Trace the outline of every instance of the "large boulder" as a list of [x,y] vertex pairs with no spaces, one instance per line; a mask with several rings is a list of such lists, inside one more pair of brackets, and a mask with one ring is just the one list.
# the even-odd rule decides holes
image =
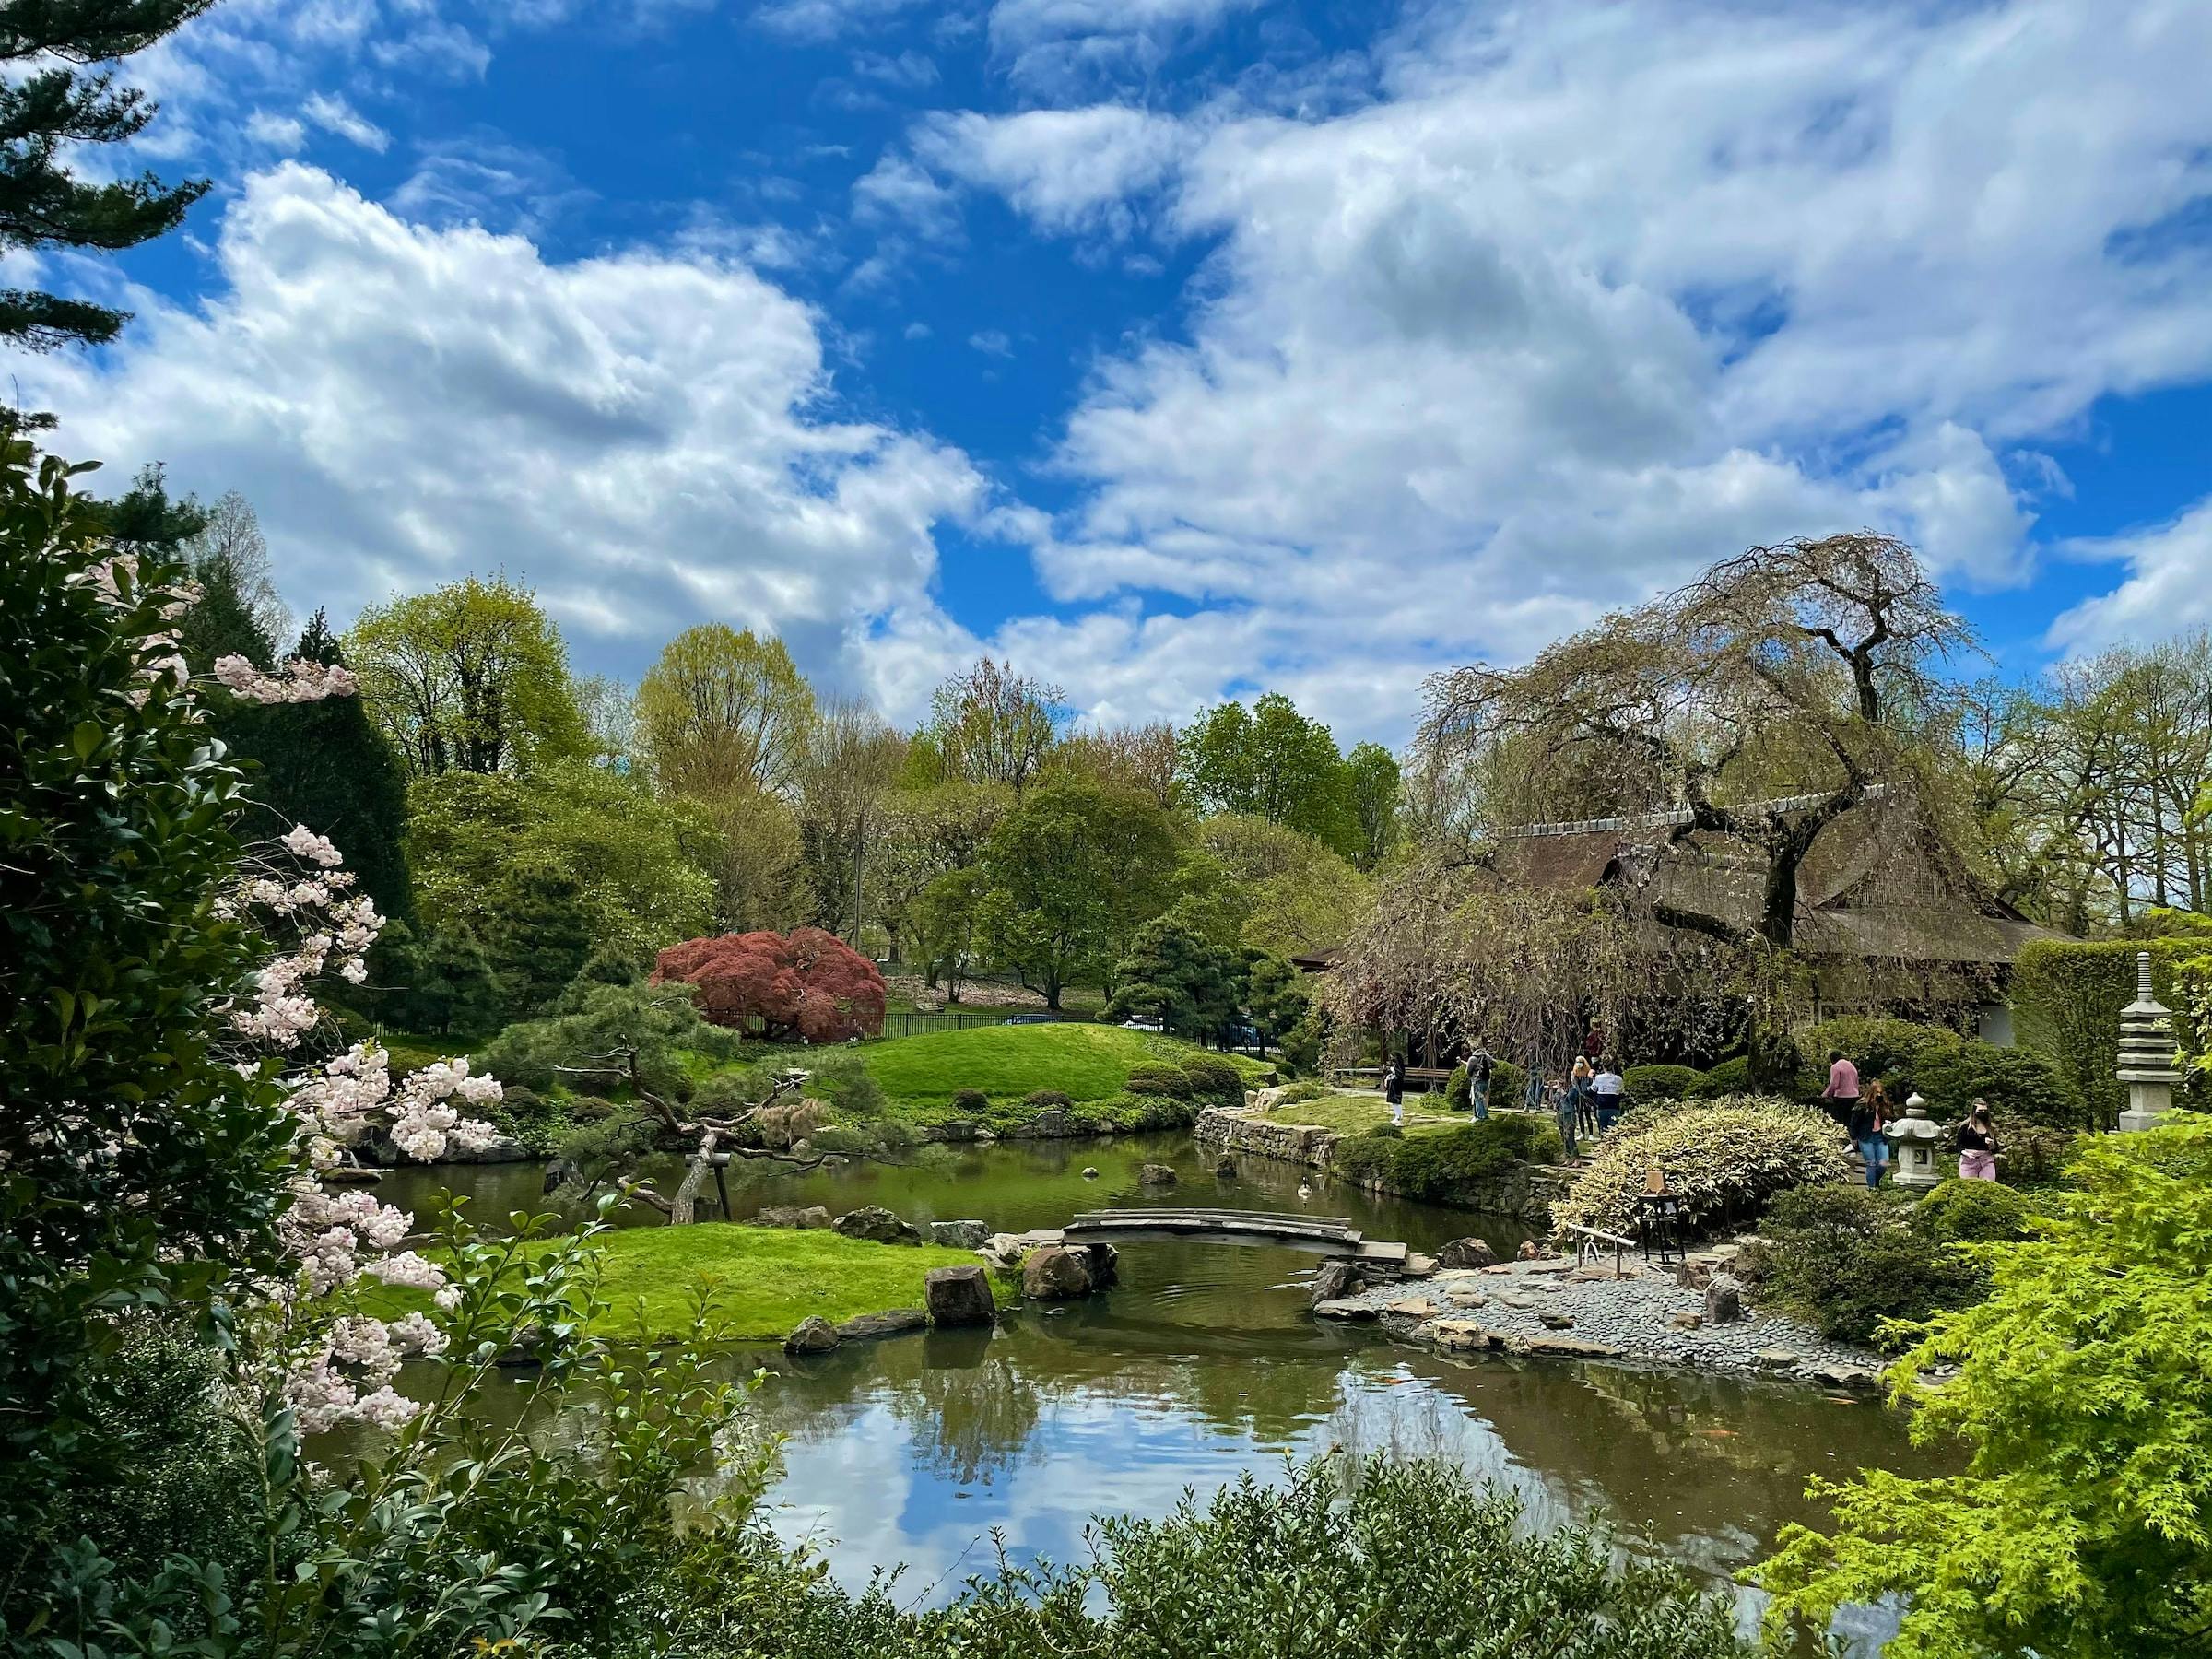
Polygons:
[[991,1266],[1009,1270],[1017,1270],[1021,1266],[1029,1248],[1020,1235],[1001,1232],[991,1235],[975,1252]]
[[1100,1290],[1110,1288],[1118,1282],[1118,1251],[1114,1246],[1105,1243],[1095,1243],[1080,1247],[1088,1256],[1093,1290]]
[[869,1206],[838,1216],[832,1224],[835,1230],[842,1236],[877,1241],[913,1244],[920,1242],[918,1230],[885,1207]]
[[1488,1241],[1478,1237],[1468,1236],[1451,1241],[1437,1252],[1435,1258],[1438,1267],[1443,1269],[1476,1269],[1498,1265],[1499,1258]]
[[1067,1300],[1086,1296],[1094,1289],[1089,1252],[1060,1245],[1044,1245],[1030,1253],[1023,1265],[1022,1282],[1024,1296],[1036,1300]]
[[799,1355],[825,1352],[838,1346],[840,1338],[837,1329],[820,1316],[809,1316],[790,1333],[783,1345],[785,1353]]
[[831,1225],[831,1217],[828,1207],[821,1206],[783,1206],[765,1207],[748,1218],[747,1224],[759,1227],[798,1230],[829,1229]]
[[996,1306],[987,1273],[981,1265],[962,1265],[933,1269],[925,1274],[925,1305],[930,1319],[935,1324],[949,1326],[989,1324],[996,1319]]
[[836,1334],[841,1341],[878,1338],[924,1329],[928,1319],[924,1310],[909,1308],[857,1316],[838,1326]]
[[1310,1301],[1315,1308],[1324,1302],[1339,1300],[1354,1295],[1365,1288],[1364,1275],[1359,1265],[1349,1260],[1333,1259],[1323,1263],[1312,1282]]
[[1147,1185],[1176,1185],[1179,1179],[1177,1172],[1172,1167],[1156,1163],[1145,1163],[1140,1170],[1140,1183]]
[[952,1248],[972,1250],[982,1247],[991,1233],[985,1223],[977,1219],[943,1220],[928,1223],[929,1241],[933,1243]]

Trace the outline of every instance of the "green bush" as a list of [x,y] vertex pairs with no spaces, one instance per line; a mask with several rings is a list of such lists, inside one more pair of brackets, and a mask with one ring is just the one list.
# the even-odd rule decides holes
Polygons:
[[1413,1198],[1446,1199],[1464,1184],[1496,1178],[1519,1162],[1558,1163],[1564,1155],[1556,1128],[1547,1119],[1517,1113],[1498,1115],[1433,1134],[1407,1136],[1374,1132],[1337,1143],[1331,1162],[1335,1172]]
[[1554,1212],[1558,1226],[1575,1223],[1618,1233],[1633,1230],[1637,1197],[1646,1190],[1646,1173],[1655,1164],[1665,1171],[1669,1189],[1680,1196],[1691,1225],[1704,1228],[1729,1218],[1747,1218],[1792,1187],[1845,1181],[1853,1172],[1834,1121],[1814,1109],[1769,1097],[1739,1097],[1688,1104],[1679,1111],[1623,1124],[1598,1144],[1593,1160]]
[[1703,1080],[1704,1074],[1692,1067],[1675,1065],[1652,1064],[1629,1067],[1623,1076],[1626,1091],[1630,1101],[1644,1103],[1661,1100],[1677,1100],[1691,1098],[1691,1090]]
[[2080,1095],[2097,1127],[2112,1127],[2124,1105],[2124,1087],[2116,1080],[2119,1018],[2136,993],[2135,954],[2141,948],[2151,951],[2154,994],[2176,1014],[2175,1024],[2180,1041],[2194,1052],[2197,1042],[2190,1016],[2192,999],[2180,981],[2180,964],[2206,950],[2202,940],[2165,939],[2151,941],[2036,941],[2023,948],[2009,984],[2018,1038],[2022,1047],[2049,1055]]
[[1139,1066],[1130,1073],[1125,1087],[1128,1093],[1157,1095],[1177,1100],[1188,1100],[1193,1092],[1190,1081],[1180,1067],[1165,1065]]
[[1750,1062],[1747,1056],[1738,1055],[1717,1064],[1703,1074],[1700,1080],[1688,1086],[1687,1098],[1694,1100],[1712,1100],[1744,1096],[1750,1090]]
[[982,1090],[971,1088],[960,1088],[954,1091],[948,1103],[955,1113],[978,1113],[989,1110],[989,1098]]
[[1075,1105],[1072,1099],[1065,1093],[1057,1090],[1039,1089],[1024,1097],[1022,1105],[1032,1112],[1065,1111]]
[[2029,1122],[1999,1110],[1994,1116],[1998,1149],[1997,1159],[2004,1181],[2018,1187],[2037,1188],[2061,1184],[2065,1178],[2067,1168],[2088,1136],[2077,1131]]
[[1921,1055],[1913,1083],[1931,1106],[1930,1115],[1945,1121],[1964,1116],[1976,1098],[1984,1099],[1996,1111],[2017,1120],[2065,1128],[2086,1127],[2088,1113],[2078,1088],[2050,1056],[2035,1050],[2001,1047],[1976,1040],[1954,1040],[1948,1046],[1932,1045]]
[[1997,1182],[1951,1179],[1926,1193],[1913,1211],[1913,1224],[1929,1238],[1939,1242],[1986,1242],[2020,1240],[2028,1237],[2028,1218],[2035,1212],[2030,1200],[2016,1189]]
[[1241,1105],[1244,1094],[1243,1074],[1228,1061],[1206,1055],[1196,1055],[1185,1060],[1181,1068],[1193,1098],[1221,1105]]
[[617,1115],[620,1109],[612,1102],[596,1096],[582,1096],[567,1101],[567,1116],[571,1124],[582,1124],[604,1122]]
[[1393,1140],[1403,1140],[1405,1131],[1395,1124],[1384,1123],[1376,1125],[1365,1133],[1368,1138]]
[[1307,1080],[1288,1085],[1281,1092],[1278,1103],[1287,1104],[1298,1103],[1328,1097],[1333,1091],[1324,1085],[1316,1081]]
[[1467,1111],[1471,1109],[1470,1079],[1467,1066],[1463,1064],[1453,1068],[1448,1077],[1443,1092],[1446,1109],[1455,1111]]
[[1862,1185],[1804,1186],[1779,1195],[1761,1226],[1766,1293],[1811,1319],[1824,1336],[1861,1344],[1892,1344],[1884,1330],[1890,1321],[1918,1321],[1941,1309],[1965,1306],[1983,1294],[1987,1276],[1970,1257],[1920,1224],[1918,1214],[1889,1193],[1872,1192]]
[[1956,1047],[1960,1036],[1949,1028],[1888,1018],[1849,1016],[1824,1020],[1808,1030],[1804,1046],[1809,1065],[1818,1076],[1815,1092],[1825,1086],[1829,1053],[1840,1051],[1854,1064],[1864,1082],[1881,1079],[1896,1100],[1903,1100],[1917,1083],[1919,1064],[1927,1053]]
[[1115,1134],[1189,1128],[1195,1121],[1196,1112],[1188,1101],[1159,1094],[1125,1093],[1079,1104],[1070,1114],[1074,1124],[1088,1132]]

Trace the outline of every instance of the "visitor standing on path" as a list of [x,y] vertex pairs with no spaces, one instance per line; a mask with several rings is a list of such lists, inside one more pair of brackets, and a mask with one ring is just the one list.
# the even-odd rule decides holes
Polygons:
[[1555,1074],[1540,1086],[1549,1100],[1566,1155],[1571,1158],[1578,1155],[1578,1116],[1580,1106],[1579,1097],[1566,1087]]
[[1887,1142],[1881,1132],[1877,1082],[1873,1092],[1855,1100],[1850,1110],[1847,1129],[1864,1161],[1866,1185],[1870,1190],[1878,1188]]
[[1847,1125],[1859,1102],[1861,1091],[1859,1076],[1855,1065],[1838,1051],[1831,1051],[1830,1056],[1830,1077],[1821,1098],[1829,1103],[1827,1110],[1838,1122]]
[[1488,1097],[1494,1059],[1484,1045],[1478,1040],[1475,1052],[1470,1055],[1466,1064],[1469,1103],[1476,1120],[1486,1120],[1488,1116]]
[[1592,1088],[1594,1074],[1587,1057],[1578,1055],[1573,1062],[1569,1079],[1569,1088],[1579,1126],[1585,1131],[1593,1132],[1597,1128],[1594,1096]]
[[1960,1155],[1960,1175],[1962,1179],[1994,1182],[1997,1180],[1994,1158],[1996,1144],[1990,1110],[1984,1100],[1977,1099],[1966,1122],[1959,1129],[1958,1138]]
[[1394,1059],[1389,1062],[1384,1074],[1383,1084],[1384,1098],[1391,1109],[1393,1124],[1402,1127],[1404,1120],[1404,1067]]
[[[1879,1164],[1885,1171],[1890,1159],[1891,1152],[1887,1129],[1894,1115],[1884,1084],[1877,1078],[1865,1085],[1865,1100],[1873,1115],[1874,1140]],[[1876,1182],[1870,1176],[1870,1185]]]
[[1615,1125],[1621,1112],[1625,1088],[1625,1079],[1613,1063],[1608,1060],[1593,1078],[1591,1087],[1594,1099],[1597,1124],[1600,1133],[1609,1133]]

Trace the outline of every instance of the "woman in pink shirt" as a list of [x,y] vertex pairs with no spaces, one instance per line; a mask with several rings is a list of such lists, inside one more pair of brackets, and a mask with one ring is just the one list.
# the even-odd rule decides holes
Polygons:
[[1830,1080],[1820,1098],[1830,1102],[1830,1112],[1841,1123],[1848,1124],[1851,1114],[1859,1107],[1860,1081],[1855,1065],[1839,1051],[1831,1051]]

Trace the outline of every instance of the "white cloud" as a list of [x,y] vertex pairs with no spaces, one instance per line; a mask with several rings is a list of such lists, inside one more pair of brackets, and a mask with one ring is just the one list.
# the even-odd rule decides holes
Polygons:
[[1012,354],[1012,345],[1009,337],[1004,331],[990,329],[979,331],[971,335],[968,342],[971,347],[983,354],[1008,359]]
[[1232,14],[1255,9],[1259,0],[996,0],[989,18],[990,42],[1015,81],[1040,88],[1073,89],[1093,79],[1115,80],[1156,71],[1178,46],[1209,33]]
[[887,154],[853,186],[855,217],[861,223],[880,229],[910,229],[930,241],[954,240],[961,233],[957,194],[902,155]]
[[2075,654],[2114,644],[2147,641],[2212,625],[2212,496],[2207,496],[2168,524],[2120,536],[2072,542],[2065,550],[2077,557],[2125,562],[2130,573],[2112,593],[2078,604],[2057,618],[2050,629],[2049,643],[2055,649]]
[[278,115],[266,111],[255,110],[245,124],[245,136],[253,143],[288,154],[297,151],[305,141],[305,128],[301,122],[292,117]]
[[[1169,698],[1231,674],[1311,686],[1340,724],[1404,726],[1418,670],[1480,653],[1524,657],[1551,635],[1749,542],[1875,524],[1913,536],[1955,582],[2018,581],[2045,470],[2021,457],[2016,485],[1995,457],[2067,431],[2099,396],[2212,376],[2212,243],[2184,227],[2212,193],[2212,106],[2195,93],[2212,62],[2212,8],[2173,0],[2131,6],[2124,27],[2089,0],[2034,0],[1961,10],[1799,8],[1777,13],[1648,1],[1606,8],[1439,9],[1379,54],[1381,100],[1335,117],[1290,120],[1215,107],[1185,118],[1084,109],[936,118],[913,137],[915,153],[942,174],[998,191],[1046,231],[1083,229],[1144,212],[1160,235],[1209,244],[1181,340],[1148,332],[1099,363],[1053,456],[1081,494],[1037,553],[1050,592],[1111,613],[1054,635],[1110,695]],[[2195,544],[2183,531],[2138,551],[2138,584],[2180,567]],[[1185,618],[1110,608],[1149,591],[1209,608]],[[1050,119],[1102,121],[1099,134],[1057,143]]]
[[300,113],[313,124],[370,150],[381,153],[388,148],[391,137],[386,131],[358,112],[341,95],[316,93],[307,98],[300,106]]
[[918,0],[771,0],[752,11],[752,23],[769,33],[801,43],[818,43],[831,41],[880,24],[916,4]]
[[176,487],[210,495],[236,487],[255,503],[270,538],[280,584],[300,609],[325,603],[342,623],[361,603],[463,574],[504,570],[535,584],[585,655],[618,649],[627,667],[677,629],[710,617],[780,631],[816,670],[850,677],[839,655],[849,632],[897,606],[926,614],[936,558],[932,526],[978,512],[988,487],[959,452],[883,426],[835,418],[815,313],[740,265],[641,251],[556,265],[523,238],[411,224],[314,170],[289,162],[250,178],[220,225],[218,290],[191,311],[134,294],[139,321],[105,358],[26,358],[18,368],[28,398],[62,415],[61,447],[124,466],[159,458]]
[[940,76],[935,59],[924,53],[909,50],[894,55],[865,51],[855,53],[853,60],[853,72],[858,76],[902,89],[916,90],[935,85]]
[[998,192],[1044,229],[1059,233],[1100,229],[1126,235],[1134,219],[1129,199],[1159,185],[1193,142],[1193,134],[1180,122],[1121,105],[1102,104],[1070,110],[1039,110],[996,118],[959,112],[928,118],[912,135],[912,148],[923,162],[968,183]]

